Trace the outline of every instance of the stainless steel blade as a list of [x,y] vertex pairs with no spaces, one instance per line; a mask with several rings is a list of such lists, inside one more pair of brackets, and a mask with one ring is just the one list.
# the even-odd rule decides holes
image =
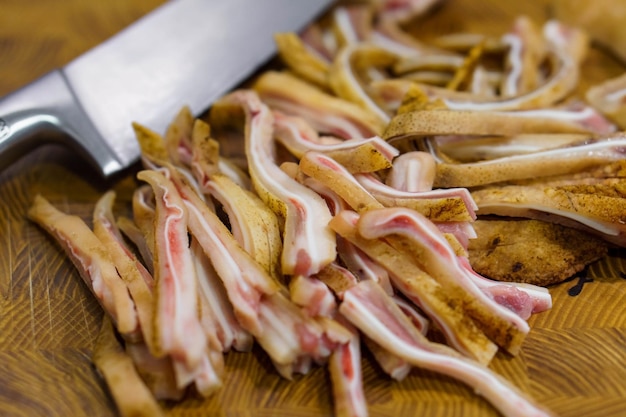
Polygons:
[[110,39],[79,57],[60,70],[54,71],[0,100],[0,169],[37,145],[38,135],[45,130],[47,140],[66,142],[90,160],[106,177],[117,172],[133,163],[140,155],[131,124],[137,122],[161,133],[183,105],[188,105],[195,114],[203,112],[216,99],[240,83],[275,53],[274,34],[278,32],[298,31],[331,4],[333,0],[171,0]]
[[273,33],[299,30],[329,4],[330,0],[173,0],[101,45],[86,53],[65,67],[64,71],[73,91],[96,128],[125,166],[140,156],[130,123],[134,120],[161,133],[182,105],[189,105],[193,112],[198,113],[206,109],[214,100],[239,83],[275,52]]

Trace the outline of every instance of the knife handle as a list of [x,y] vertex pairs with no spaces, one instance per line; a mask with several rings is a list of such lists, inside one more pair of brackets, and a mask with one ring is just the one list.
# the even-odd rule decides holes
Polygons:
[[22,88],[0,99],[0,171],[41,144],[52,142],[61,143],[68,146],[90,162],[105,177],[120,170],[123,166],[106,144],[100,134],[90,121],[71,89],[62,71],[55,70]]

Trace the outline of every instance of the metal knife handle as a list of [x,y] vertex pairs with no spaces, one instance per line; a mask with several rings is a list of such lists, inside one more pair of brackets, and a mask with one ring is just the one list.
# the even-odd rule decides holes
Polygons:
[[61,70],[57,70],[47,74],[30,84],[0,99],[0,171],[44,142],[58,142],[66,145],[87,159],[105,177],[121,169],[121,164],[92,124],[74,95]]

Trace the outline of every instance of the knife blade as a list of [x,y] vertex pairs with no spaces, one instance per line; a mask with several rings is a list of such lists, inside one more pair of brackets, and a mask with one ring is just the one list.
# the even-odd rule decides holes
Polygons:
[[196,116],[206,110],[214,100],[238,85],[276,53],[273,33],[300,30],[328,7],[333,0],[170,0],[119,33],[62,67],[47,74],[24,87],[0,99],[0,169],[3,169],[41,143],[55,141],[68,145],[85,158],[106,178],[117,173],[135,163],[140,154],[131,123],[137,122],[161,133],[182,106],[187,105]]

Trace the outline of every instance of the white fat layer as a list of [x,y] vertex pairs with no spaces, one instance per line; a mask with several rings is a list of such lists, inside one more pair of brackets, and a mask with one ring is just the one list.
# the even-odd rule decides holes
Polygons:
[[352,24],[348,11],[343,7],[339,7],[334,10],[333,16],[337,25],[345,39],[348,44],[358,43],[359,39],[358,36]]
[[571,57],[562,52],[555,52],[561,62],[556,73],[542,86],[526,94],[519,95],[508,99],[483,102],[457,101],[453,99],[445,98],[443,100],[447,107],[452,110],[468,110],[491,111],[519,108],[523,104],[537,99],[545,94],[555,91],[567,91],[569,86],[575,82],[578,78],[578,69]]
[[[350,289],[345,295],[340,310],[345,317],[377,343],[395,355],[418,367],[447,375],[465,383],[474,389],[477,393],[485,398],[504,415],[511,417],[550,416],[549,414],[535,406],[506,381],[485,367],[474,362],[457,357],[425,350],[416,345],[410,344],[402,338],[398,337],[392,330],[392,326],[385,325],[384,320],[396,320],[392,315],[383,317],[373,314],[358,298]],[[396,321],[395,325],[402,325]],[[372,296],[370,291],[367,296]]]
[[626,148],[626,138],[616,138],[575,146],[562,148],[545,150],[531,154],[515,155],[468,164],[465,165],[482,166],[486,166],[494,164],[503,164],[526,161],[533,162],[545,159],[563,160],[566,162],[573,162],[577,159],[583,159],[588,158],[609,161],[623,159],[624,155],[623,149]]
[[322,132],[336,133],[338,131],[345,135],[345,139],[354,138],[362,138],[364,137],[359,128],[344,118],[333,114],[323,113],[312,110],[305,106],[296,103],[283,100],[270,98],[264,98],[264,102],[271,106],[290,114],[296,114],[309,121],[316,130]]
[[[406,237],[415,243],[427,249],[432,256],[430,265],[438,270],[437,276],[441,279],[454,285],[458,285],[484,305],[490,312],[517,328],[520,332],[527,333],[530,329],[528,323],[512,311],[496,302],[482,291],[467,275],[466,271],[459,263],[456,255],[445,238],[429,220],[412,210],[397,208],[366,212],[360,217],[358,229],[365,238],[376,239],[395,234]],[[411,227],[404,226],[395,226],[397,218],[409,220]]]
[[513,96],[518,94],[520,81],[522,73],[522,63],[521,59],[522,49],[522,43],[519,37],[511,34],[507,34],[501,38],[505,44],[509,46],[509,51],[507,55],[507,62],[510,66],[510,70],[504,81],[502,95],[507,96]]
[[491,203],[487,204],[481,204],[479,210],[483,210],[485,212],[502,212],[501,208],[509,208],[516,212],[520,209],[535,210],[541,212],[558,215],[558,216],[573,220],[609,236],[618,236],[620,231],[614,224],[593,219],[587,216],[577,214],[573,212],[545,206],[540,204],[520,204],[498,203]]
[[369,138],[355,138],[336,142],[334,141],[329,143],[320,141],[314,142],[305,138],[299,128],[297,123],[282,118],[276,122],[287,134],[281,135],[277,135],[276,139],[292,150],[301,155],[310,150],[324,153],[339,150],[347,150],[357,148],[366,144],[371,144],[380,152],[388,158],[391,159],[399,154],[398,150],[380,137],[376,136]]
[[355,174],[354,177],[363,188],[369,192],[386,196],[393,198],[416,198],[420,199],[433,198],[459,198],[463,200],[468,208],[476,211],[477,207],[469,191],[465,188],[436,189],[436,190],[418,192],[402,191],[388,186],[375,179],[371,175],[365,174]]
[[389,123],[390,119],[389,115],[380,108],[363,89],[361,86],[352,70],[352,67],[350,63],[352,54],[356,52],[359,44],[355,44],[352,46],[348,46],[341,51],[336,59],[336,61],[344,70],[346,74],[349,87],[358,97],[367,108],[385,123]]
[[270,109],[258,101],[246,106],[259,106],[258,114],[250,117],[249,123],[251,127],[246,139],[246,146],[249,169],[253,177],[258,181],[272,194],[284,202],[287,208],[282,259],[283,270],[288,272],[297,270],[299,252],[304,251],[310,257],[311,263],[309,273],[316,273],[334,258],[336,253],[334,235],[328,226],[331,216],[326,203],[317,193],[294,180],[278,167],[274,162],[273,135],[264,135],[262,131],[265,122],[264,117],[271,118]]

